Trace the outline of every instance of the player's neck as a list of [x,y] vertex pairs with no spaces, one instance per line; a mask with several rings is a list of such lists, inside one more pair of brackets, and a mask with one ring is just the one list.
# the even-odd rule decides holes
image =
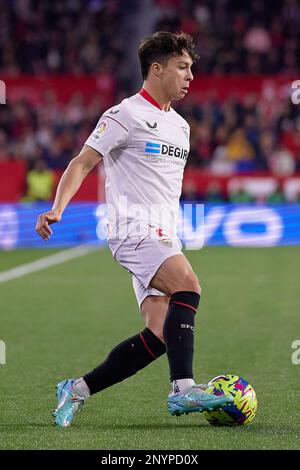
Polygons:
[[160,109],[165,111],[169,111],[171,105],[171,101],[166,97],[164,93],[161,89],[157,89],[155,86],[150,84],[151,83],[144,82],[143,85],[141,92],[142,95],[155,106],[159,107]]

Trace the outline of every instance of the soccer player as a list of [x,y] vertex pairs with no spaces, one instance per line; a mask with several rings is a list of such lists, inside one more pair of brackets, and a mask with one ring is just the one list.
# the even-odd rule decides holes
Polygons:
[[108,244],[116,260],[132,274],[134,290],[146,324],[145,329],[116,346],[101,364],[78,379],[63,380],[57,386],[58,405],[54,413],[55,423],[59,426],[69,426],[76,412],[90,396],[133,375],[166,352],[170,370],[171,390],[167,400],[168,411],[173,415],[219,408],[232,401],[231,397],[224,396],[218,397],[210,394],[205,385],[195,385],[193,375],[194,325],[201,292],[199,282],[190,264],[182,252],[176,229],[183,174],[189,150],[189,125],[171,106],[171,100],[179,100],[186,96],[193,77],[191,69],[195,56],[193,39],[184,33],[157,32],[150,37],[144,39],[139,46],[139,55],[144,83],[140,92],[126,99],[103,114],[78,156],[71,161],[60,180],[52,210],[38,216],[36,230],[43,239],[48,240],[53,233],[49,225],[60,221],[65,208],[80,186],[85,177],[102,158],[106,174],[106,199],[108,211]]

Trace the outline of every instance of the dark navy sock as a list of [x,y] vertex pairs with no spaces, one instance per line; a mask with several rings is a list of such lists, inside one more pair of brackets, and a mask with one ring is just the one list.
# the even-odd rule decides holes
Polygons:
[[90,390],[91,395],[96,393],[135,374],[137,372],[145,367],[160,356],[166,352],[164,343],[149,329],[145,328],[142,332],[124,341],[115,347],[109,354],[105,361],[83,377]]
[[194,341],[194,332],[195,316],[200,300],[200,296],[197,292],[184,291],[180,291],[173,294],[171,297],[163,331],[167,354],[169,362],[170,372],[170,381],[187,378],[193,378],[193,363]]

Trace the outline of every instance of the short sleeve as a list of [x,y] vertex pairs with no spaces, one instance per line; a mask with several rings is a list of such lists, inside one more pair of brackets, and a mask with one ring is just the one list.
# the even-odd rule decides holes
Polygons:
[[104,156],[115,149],[127,144],[129,131],[127,122],[125,122],[125,113],[113,107],[111,110],[105,112],[99,120],[95,128],[86,141],[85,144],[91,147]]

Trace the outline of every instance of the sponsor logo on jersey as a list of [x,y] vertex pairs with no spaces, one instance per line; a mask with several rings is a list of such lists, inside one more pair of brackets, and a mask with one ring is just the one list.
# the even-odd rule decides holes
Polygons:
[[150,155],[151,156],[162,156],[175,157],[184,160],[186,160],[188,155],[188,150],[181,147],[176,147],[171,145],[155,143],[153,142],[147,142],[145,145],[145,149],[144,151],[146,155],[146,157]]
[[146,126],[147,124],[148,128],[153,129],[157,129],[157,122],[153,122],[155,123],[152,125],[148,122],[146,120]]
[[149,142],[147,142],[145,146],[145,153],[148,154],[161,154],[161,144]]
[[107,130],[108,126],[108,122],[105,120],[101,120],[98,124],[92,135],[95,139],[99,139],[103,133]]

